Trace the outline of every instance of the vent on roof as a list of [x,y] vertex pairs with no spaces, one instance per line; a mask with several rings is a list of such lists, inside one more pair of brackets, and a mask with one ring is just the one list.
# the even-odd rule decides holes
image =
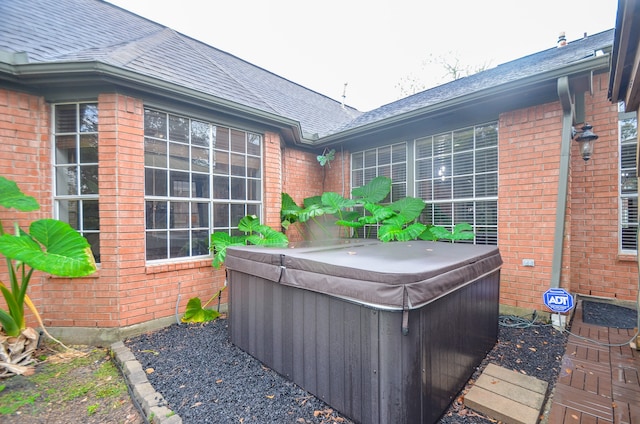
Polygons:
[[567,44],[565,32],[560,32],[559,35],[557,43],[557,47],[560,48],[566,46]]

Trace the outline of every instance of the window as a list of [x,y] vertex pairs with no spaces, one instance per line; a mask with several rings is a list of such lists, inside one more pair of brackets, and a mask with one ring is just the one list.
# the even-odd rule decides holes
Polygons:
[[475,243],[480,244],[497,244],[498,151],[498,124],[494,122],[422,138],[415,141],[415,195],[428,202],[423,215],[423,222],[452,229],[457,223],[466,222],[472,225],[476,234]]
[[392,179],[391,198],[385,200],[390,201],[395,201],[407,195],[407,143],[399,143],[393,145],[370,149],[352,154],[352,188],[362,187],[378,176],[385,176]]
[[620,105],[621,113],[619,119],[620,163],[619,165],[620,173],[620,250],[624,253],[628,253],[637,254],[638,207],[638,186],[636,157],[637,141],[637,118],[635,113],[624,113],[624,105]]
[[[475,244],[497,244],[498,151],[498,128],[496,122],[475,126],[421,138],[407,143],[400,143],[352,153],[352,188],[359,187],[367,183],[377,176],[384,175],[392,179],[392,189],[391,202],[410,194],[428,202],[421,219],[423,223],[443,226],[450,229],[462,221],[472,225],[476,235]],[[412,156],[408,161],[408,151]]]
[[54,205],[56,218],[68,223],[88,240],[91,246],[96,262],[100,262],[99,218],[98,183],[98,108],[96,103],[54,104],[54,127],[53,131],[54,145]]
[[209,234],[216,231],[236,232],[239,220],[246,215],[260,216],[262,196],[262,137],[259,135],[199,120],[155,110],[145,109],[145,168],[146,254],[147,260],[158,260],[209,255]]
[[[395,144],[353,153],[351,156],[351,164],[352,176],[351,183],[352,189],[363,186],[379,176],[385,176],[391,178],[392,184],[390,195],[380,203],[389,203],[407,196],[407,143],[404,142]],[[378,228],[368,226],[360,231],[360,236],[366,233],[374,238]],[[361,213],[366,213],[362,208]]]

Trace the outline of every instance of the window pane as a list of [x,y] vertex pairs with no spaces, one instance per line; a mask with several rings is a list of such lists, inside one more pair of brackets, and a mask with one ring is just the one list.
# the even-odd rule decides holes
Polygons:
[[455,131],[454,130],[453,137],[453,152],[469,151],[474,148],[474,130],[475,129],[471,128]]
[[77,162],[76,141],[76,135],[71,135],[67,136],[55,136],[56,160],[56,164],[74,164]]
[[229,153],[215,150],[213,153],[214,162],[213,165],[213,172],[216,174],[220,174],[229,175]]
[[441,204],[434,204],[433,216],[434,224],[437,225],[450,226],[452,222],[452,205],[448,203]]
[[482,174],[476,176],[476,197],[488,197],[497,196],[498,192],[498,178],[497,173],[492,173],[490,174]]
[[246,215],[250,215],[257,216],[260,220],[261,218],[260,209],[260,205],[256,204],[247,204],[246,207]]
[[185,143],[189,143],[189,120],[186,118],[173,115],[169,115],[169,140],[174,141]]
[[454,214],[455,220],[454,224],[456,224],[464,222],[473,224],[474,220],[474,202],[457,202],[454,206]]
[[393,182],[405,182],[407,173],[406,170],[406,164],[402,163],[403,164],[395,164],[393,165],[392,174],[391,179],[392,177]]
[[231,171],[231,175],[236,176],[246,176],[246,169],[245,156],[243,155],[235,154],[231,153],[231,164],[232,162]]
[[78,195],[77,168],[76,166],[72,166],[62,167],[59,166],[55,168],[56,176],[56,195],[60,196],[63,195]]
[[629,119],[625,119],[620,122],[621,133],[620,137],[621,141],[637,141],[637,118],[631,118]]
[[80,136],[80,163],[98,163],[98,134],[87,134]]
[[364,157],[363,152],[352,153],[351,159],[352,165],[352,169],[362,169],[363,167],[363,161]]
[[145,206],[146,220],[146,229],[164,229],[168,228],[167,221],[167,206],[168,202],[160,201],[147,201]]
[[213,223],[214,227],[219,228],[226,228],[230,227],[229,216],[229,211],[230,205],[226,204],[214,204],[213,209],[214,210],[213,217],[214,221]]
[[207,149],[195,147],[191,147],[191,167],[192,171],[209,173],[209,150]]
[[360,187],[364,185],[364,179],[363,172],[360,170],[356,170],[352,171],[352,179],[351,181],[352,187]]
[[457,154],[453,156],[453,175],[468,175],[472,174],[474,170],[473,161],[473,152],[467,152],[463,153]]
[[169,166],[171,169],[184,170],[189,170],[189,147],[186,145],[175,143],[169,143],[170,154],[169,155]]
[[209,254],[209,248],[210,242],[208,234],[209,234],[207,230],[201,231],[193,231],[192,236],[192,250],[191,254],[194,256],[207,255]]
[[247,134],[247,154],[256,156],[260,156],[261,154],[261,136],[254,134]]
[[201,198],[210,198],[209,176],[205,174],[196,174],[192,174],[193,184],[193,190],[192,197]]
[[432,191],[431,187],[432,183],[432,179],[427,181],[421,181],[416,183],[416,197],[418,197],[426,201],[428,201],[432,200]]
[[497,146],[498,130],[497,123],[493,123],[482,126],[477,126],[475,130],[476,145],[476,149],[493,146]]
[[232,227],[237,227],[239,222],[246,214],[245,210],[245,206],[242,204],[231,204],[231,210],[230,223]]
[[195,202],[191,204],[191,227],[194,228],[205,228],[205,229],[209,227],[209,203],[197,203]]
[[161,112],[155,111],[145,110],[144,119],[144,132],[145,136],[157,138],[166,139],[167,137],[167,118],[166,114]]
[[229,128],[217,126],[216,129],[214,148],[224,150],[229,150],[230,143],[229,140],[230,136],[230,132]]
[[377,165],[376,151],[375,150],[368,150],[365,152],[364,161],[364,165],[366,168],[373,167]]
[[497,164],[498,158],[497,149],[490,148],[492,149],[485,149],[476,151],[476,172],[480,173],[484,172],[488,172],[497,170]]
[[379,148],[378,151],[378,165],[387,165],[391,163],[391,147],[389,146],[387,147]]
[[473,197],[473,176],[466,176],[462,177],[453,177],[453,197],[457,199],[458,198],[469,198]]
[[90,230],[99,230],[99,205],[97,200],[83,200],[82,203],[83,216],[82,219],[83,224],[82,229],[83,231]]
[[76,230],[80,230],[81,226],[79,210],[79,201],[73,200],[57,200],[58,210],[58,219],[68,223],[70,226]]
[[215,176],[213,178],[213,199],[229,199],[229,177]]
[[167,163],[167,142],[162,140],[158,140],[147,138],[145,138],[145,166],[166,167]]
[[79,105],[80,121],[80,132],[98,132],[98,110],[96,104],[88,104],[84,103]]
[[248,192],[247,196],[247,200],[251,200],[256,201],[261,200],[261,181],[259,180],[254,179],[251,179],[247,180],[247,188]]
[[416,159],[428,158],[432,157],[432,137],[428,137],[423,139],[417,140],[415,144],[416,155]]
[[169,196],[178,197],[190,197],[191,194],[189,178],[189,173],[172,171],[170,173],[170,191]]
[[145,171],[145,195],[150,196],[167,196],[167,171],[163,170],[146,168]]
[[80,166],[81,178],[81,194],[85,195],[88,194],[98,194],[98,165],[92,165],[88,166]]
[[392,161],[393,163],[404,162],[406,161],[406,144],[404,143],[400,143],[402,144],[397,144],[392,146]]
[[146,232],[146,259],[149,260],[166,259],[168,256],[168,241],[166,232]]
[[260,158],[251,157],[247,157],[247,175],[248,177],[257,178],[261,177],[261,162]]
[[245,179],[239,178],[231,178],[231,199],[238,200],[247,200],[246,191],[246,186]]
[[433,155],[436,156],[450,153],[452,149],[451,144],[451,133],[445,133],[447,134],[442,134],[435,136],[433,141],[434,143],[433,149],[434,149]]
[[170,202],[170,222],[169,229],[184,228],[190,228],[190,215],[189,208],[190,204],[187,202]]
[[94,233],[90,232],[88,233],[83,233],[83,235],[87,240],[91,247],[91,250],[94,256],[95,263],[101,263],[100,246],[100,233]]
[[68,104],[66,105],[56,105],[55,110],[55,133],[74,133],[78,131],[77,116],[77,104]]
[[477,201],[476,204],[476,223],[479,225],[493,226],[497,226],[498,222],[497,213],[497,201]]
[[191,144],[195,145],[210,147],[210,131],[211,127],[208,123],[193,120],[191,123]]
[[231,146],[230,150],[233,152],[244,153],[246,152],[246,140],[245,133],[237,130],[231,130]]

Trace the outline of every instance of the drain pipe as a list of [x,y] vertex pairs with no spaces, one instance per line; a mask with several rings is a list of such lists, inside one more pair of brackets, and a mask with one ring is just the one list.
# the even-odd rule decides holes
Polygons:
[[561,147],[557,202],[553,252],[550,288],[559,288],[561,278],[565,225],[565,221],[568,187],[568,180],[570,160],[571,131],[573,123],[574,111],[574,105],[572,101],[569,85],[568,76],[563,76],[558,79],[557,84],[557,90],[563,112]]

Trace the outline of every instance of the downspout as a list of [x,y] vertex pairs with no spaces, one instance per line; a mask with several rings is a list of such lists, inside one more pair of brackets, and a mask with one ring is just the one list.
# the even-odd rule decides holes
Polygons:
[[550,288],[559,288],[561,279],[566,212],[570,158],[571,132],[574,114],[574,105],[572,100],[567,76],[563,76],[557,79],[557,90],[563,112],[561,140],[560,163],[559,174],[554,241]]

